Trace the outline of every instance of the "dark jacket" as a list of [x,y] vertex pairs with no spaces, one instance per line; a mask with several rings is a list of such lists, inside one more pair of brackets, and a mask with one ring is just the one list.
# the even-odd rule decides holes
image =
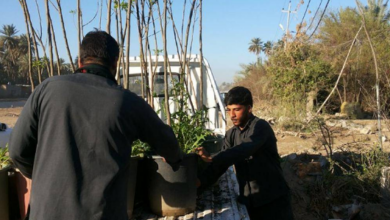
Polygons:
[[205,186],[209,185],[217,181],[220,176],[226,171],[228,167],[234,164],[239,185],[239,189],[240,193],[239,200],[247,206],[257,207],[268,203],[288,193],[289,189],[284,178],[280,164],[280,157],[277,150],[276,138],[272,129],[267,122],[252,115],[242,131],[237,127],[233,127],[226,132],[223,149],[220,153],[213,157],[213,161],[200,177],[201,184]]
[[118,86],[108,69],[98,65],[92,65],[84,68],[84,73],[52,77],[44,81],[36,88],[27,101],[10,137],[10,155],[16,166],[26,176],[32,179],[31,204],[30,220],[81,220],[104,219],[127,220],[126,202],[127,178],[127,172],[131,151],[132,142],[137,139],[147,142],[154,150],[168,161],[174,163],[180,161],[182,156],[176,138],[170,127],[164,124],[153,110],[144,100],[133,93]]

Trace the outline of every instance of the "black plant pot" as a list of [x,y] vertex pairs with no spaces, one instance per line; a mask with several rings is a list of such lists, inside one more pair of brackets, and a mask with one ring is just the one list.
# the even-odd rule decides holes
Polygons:
[[207,137],[206,139],[203,143],[202,145],[205,149],[205,150],[211,154],[214,154],[220,152],[222,148],[224,139],[224,136],[222,135],[216,134],[218,135]]
[[137,175],[137,170],[139,158],[131,158],[130,161],[128,172],[129,176],[128,179],[127,198],[127,210],[128,218],[131,219],[133,213],[134,203],[135,193],[136,185],[137,179],[136,181]]
[[4,220],[9,219],[9,205],[8,198],[9,200],[8,193],[8,172],[9,168],[5,168],[0,170],[0,219]]
[[198,156],[195,154],[189,154],[184,156],[184,158],[178,170],[174,171],[169,164],[163,161],[161,157],[157,156],[147,160],[148,195],[151,211],[155,214],[161,216],[180,216],[195,211],[196,205],[196,194],[197,190],[196,186],[197,170],[197,160]]
[[[208,138],[202,143],[202,145],[206,151],[212,155],[213,155],[220,152],[222,148],[224,141],[224,136],[217,134],[218,135],[206,137]],[[198,175],[201,175],[202,173],[206,168],[206,167],[210,164],[203,161],[204,160],[199,160],[198,165]]]

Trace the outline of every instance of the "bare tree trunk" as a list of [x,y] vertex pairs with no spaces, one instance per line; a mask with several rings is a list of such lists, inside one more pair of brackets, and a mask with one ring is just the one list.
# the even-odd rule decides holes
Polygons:
[[[197,9],[199,8],[199,4],[198,7],[197,7],[194,9],[195,11],[193,22],[192,29],[191,40],[189,53],[191,56],[192,52],[192,49],[194,36],[195,30],[195,26],[197,19],[196,20],[197,16],[197,11],[198,11]],[[191,30],[190,31],[191,33]]]
[[184,39],[184,30],[185,12],[187,0],[184,0],[183,9],[182,17],[181,30],[181,39]]
[[167,43],[166,35],[167,29],[167,1],[169,0],[164,0],[164,2],[163,19],[164,19],[163,24],[164,28],[161,30],[163,30],[162,41],[163,39],[164,58],[164,85],[165,101],[165,105],[167,120],[167,124],[170,125],[171,125],[171,116],[169,106],[169,102],[168,79],[167,74],[168,70],[167,65],[168,67],[168,62]]
[[26,0],[19,0],[19,4],[20,3],[22,8],[24,12],[25,21],[26,27],[27,36],[28,48],[28,74],[30,81],[31,87],[31,91],[33,91],[35,87],[34,88],[34,83],[32,75],[32,57],[31,48],[30,35],[30,31],[28,19],[27,10],[25,6],[26,6],[25,2],[24,1]]
[[47,71],[49,78],[50,76],[50,69],[49,65],[50,67],[48,60],[49,62],[46,51],[46,47],[44,45],[42,40],[35,31],[35,34],[42,48],[42,50],[44,54],[44,63],[45,61],[44,65],[46,66],[46,71]]
[[53,57],[52,38],[51,33],[51,24],[50,12],[49,7],[48,0],[45,0],[46,10],[47,26],[48,42],[49,46],[49,50],[50,60],[49,59],[50,65],[50,71],[49,76],[53,76],[54,74],[53,75],[54,70]]
[[41,75],[42,73],[42,69],[40,63],[39,65],[40,59],[39,52],[36,40],[35,31],[31,21],[31,19],[29,11],[27,4],[28,3],[24,0],[23,1],[24,7],[26,11],[26,13],[30,28],[31,28],[31,37],[33,41],[34,48],[37,65],[36,64],[37,70],[38,79],[39,85],[42,81]]
[[38,2],[39,1],[35,0],[36,5],[39,19],[40,29],[39,37],[37,38],[42,38],[42,21],[40,13],[39,4],[38,6]]
[[199,5],[200,9],[199,16],[200,21],[199,22],[199,40],[200,66],[200,102],[198,106],[199,107],[202,109],[203,109],[203,86],[204,82],[203,77],[204,74],[203,69],[203,56],[202,39],[202,1],[204,0],[198,0],[200,1]]
[[142,30],[139,6],[138,0],[135,0],[136,12],[137,21],[138,33],[140,48],[141,73],[141,94],[144,99],[145,97],[145,93],[144,88],[145,82],[144,77],[145,73],[144,64],[144,55],[142,39]]
[[343,103],[343,100],[340,92],[338,88],[336,86],[336,90],[337,92],[341,103]]
[[127,89],[128,89],[129,85],[129,71],[130,63],[129,59],[130,53],[130,41],[131,15],[131,8],[132,0],[128,0],[128,7],[126,17],[126,39],[126,56],[124,76],[124,88]]
[[81,39],[81,15],[80,0],[77,0],[77,9],[78,23],[77,27],[78,29],[78,33],[77,31],[78,35],[78,58],[81,59],[80,53]]
[[119,25],[118,10],[116,9],[114,9],[115,17],[116,36],[116,40],[118,43],[119,45],[120,43],[120,39],[119,35],[120,37]]
[[75,72],[75,64],[74,66],[72,55],[71,55],[68,42],[67,37],[66,29],[64,23],[62,11],[60,0],[57,0],[58,8],[58,12],[59,14],[62,27],[62,30],[64,38],[65,44],[67,51],[69,59],[70,64],[71,64],[72,71]]
[[379,85],[380,81],[379,74],[377,59],[374,47],[373,46],[371,38],[366,27],[366,23],[365,19],[364,14],[361,7],[360,6],[360,5],[357,0],[356,3],[357,3],[359,10],[360,14],[362,18],[363,27],[365,31],[371,50],[374,61],[376,76],[376,85],[375,83],[376,91],[377,113],[378,115],[378,125],[377,123],[378,132],[379,146],[382,151],[382,144],[381,115],[380,96],[380,92]]
[[109,34],[111,34],[111,10],[112,0],[108,0],[107,11],[107,17],[106,32]]
[[[152,6],[149,2],[149,6],[148,17],[147,22],[145,22],[144,5],[142,7],[142,19],[145,31],[145,35],[144,33],[145,39],[145,60],[144,66],[145,64],[145,70],[147,77],[147,82],[148,80],[147,86],[147,91],[149,103],[152,107],[154,105],[153,102],[154,102],[153,95],[153,91],[151,88],[155,81],[151,80],[150,84],[152,85],[149,85],[149,71],[146,69],[148,68],[147,66],[148,62],[145,61],[149,55],[150,72],[151,70],[152,72],[152,60],[150,51],[149,34],[150,19],[151,19],[153,11],[152,10]],[[153,72],[152,74],[152,78],[153,78]]]
[[123,51],[123,45],[121,45],[120,37],[119,22],[118,13],[120,13],[120,9],[119,4],[120,4],[118,1],[118,7],[114,10],[115,14],[116,34],[116,41],[118,42],[120,50],[119,55],[119,57],[117,63],[116,75],[117,83],[120,84],[120,68],[122,60]]
[[192,16],[193,14],[196,1],[197,0],[193,0],[191,7],[191,8],[188,21],[187,25],[185,38],[184,45],[184,52],[183,50],[185,65],[187,62],[187,53],[188,43],[189,33],[191,26]]
[[80,27],[81,25],[80,32],[81,34],[80,35],[82,40],[84,38],[83,27],[84,29],[83,14],[80,6]]
[[[156,71],[157,71],[159,56],[158,47],[157,36],[155,23],[154,18],[153,12],[152,15],[152,19],[154,40],[155,44],[156,52],[155,57],[156,55],[154,69],[151,64],[150,67],[152,72],[151,87],[151,91],[153,95],[154,91],[154,80],[156,76]],[[152,94],[152,104],[152,108],[154,108],[154,98]],[[150,9],[151,11],[152,9],[152,5]],[[149,51],[150,55],[152,53]],[[151,60],[152,60],[151,56],[150,59]],[[148,49],[150,50],[150,48]]]
[[[192,52],[193,40],[195,31],[195,27],[197,14],[197,8],[199,7],[196,7],[194,16],[192,29],[191,40],[189,53],[191,57]],[[196,91],[194,83],[191,76],[190,75],[190,67],[189,62],[185,63],[187,64],[186,67],[188,75],[188,85],[189,89],[188,90],[192,89],[194,92]],[[202,105],[199,106],[199,104],[196,97],[195,96],[195,101],[192,103],[195,103],[190,105],[193,106],[193,110],[196,108],[196,109],[200,109]],[[191,95],[190,97],[190,101],[192,99]],[[190,91],[189,94],[192,94]],[[193,105],[195,105],[195,108],[194,107]]]
[[51,31],[53,38],[54,47],[57,60],[57,74],[60,75],[61,75],[61,67],[60,58],[58,52],[57,44],[56,41],[55,34],[52,22],[52,20],[50,20]]
[[[188,44],[189,32],[191,27],[191,23],[195,5],[196,1],[197,0],[193,0],[192,5],[191,3],[191,8],[189,16],[187,25],[185,38],[184,45],[184,49],[182,57],[183,61],[183,71],[187,66],[187,77],[189,81],[190,79],[190,74],[187,59],[187,52]],[[189,99],[192,110],[194,111],[195,108],[194,107],[191,97]],[[190,86],[186,84],[187,92],[189,91],[188,87]]]
[[99,30],[101,30],[101,25],[102,15],[102,11],[103,5],[102,7],[103,3],[103,0],[100,1],[100,6],[99,21]]
[[[172,3],[170,0],[170,7],[168,9],[170,10],[168,10],[172,19],[172,27],[174,31],[174,38],[177,51],[178,58],[179,58],[180,65],[181,69],[183,67],[183,63],[181,57],[181,52],[179,51],[183,51],[183,48],[182,41],[179,36],[179,33],[176,27],[173,16],[172,9]],[[182,72],[182,69],[179,71]]]
[[118,1],[118,6],[115,11],[116,28],[117,42],[118,42],[120,51],[119,52],[119,57],[117,62],[116,77],[117,83],[119,84],[121,83],[120,70],[121,65],[122,61],[123,53],[123,45],[121,39],[122,39],[121,35],[122,29],[122,25],[119,30],[119,21],[118,16],[121,17],[120,14],[120,4]]
[[[49,62],[46,51],[45,44],[43,44],[42,37],[42,21],[40,11],[39,5],[37,0],[35,0],[36,5],[39,19],[40,30],[39,34],[35,32],[34,33],[40,44],[42,48],[44,55],[44,66],[46,66],[46,70],[49,78],[50,76],[50,67]],[[43,75],[43,70],[42,73]]]

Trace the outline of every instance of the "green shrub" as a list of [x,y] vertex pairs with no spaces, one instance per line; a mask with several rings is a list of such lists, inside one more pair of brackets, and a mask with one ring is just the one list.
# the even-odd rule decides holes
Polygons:
[[137,140],[133,142],[132,146],[132,150],[131,154],[132,156],[136,156],[143,157],[151,153],[151,148],[148,144],[143,142],[139,140]]
[[336,159],[330,161],[330,165],[328,170],[324,172],[322,180],[314,182],[308,185],[308,193],[311,199],[309,209],[318,215],[324,217],[330,214],[333,206],[337,206],[351,204],[353,199],[357,198],[365,203],[379,203],[381,197],[380,192],[380,188],[381,169],[386,166],[389,166],[389,161],[388,154],[376,147],[366,152],[362,153],[344,152],[342,158],[348,158],[349,163],[347,163],[343,160]]
[[11,160],[8,154],[8,145],[4,148],[0,148],[0,170],[7,167],[11,165]]
[[[201,146],[206,139],[206,137],[213,133],[205,128],[205,124],[208,122],[207,113],[207,107],[199,110],[193,110],[189,108],[188,104],[189,96],[185,89],[184,84],[176,81],[173,81],[174,86],[170,92],[173,101],[178,105],[178,109],[171,114],[171,126],[174,133],[178,141],[180,147],[184,153],[191,153],[196,147]],[[138,155],[153,154],[152,150],[149,145],[138,140],[133,143],[132,155]],[[160,111],[166,112],[165,105],[161,105],[164,106]]]

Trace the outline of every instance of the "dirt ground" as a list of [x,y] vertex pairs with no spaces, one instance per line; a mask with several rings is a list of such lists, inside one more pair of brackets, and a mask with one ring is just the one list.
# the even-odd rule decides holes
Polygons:
[[22,109],[22,107],[17,107],[13,108],[0,108],[0,121],[1,123],[5,123],[7,126],[13,128],[15,124]]

